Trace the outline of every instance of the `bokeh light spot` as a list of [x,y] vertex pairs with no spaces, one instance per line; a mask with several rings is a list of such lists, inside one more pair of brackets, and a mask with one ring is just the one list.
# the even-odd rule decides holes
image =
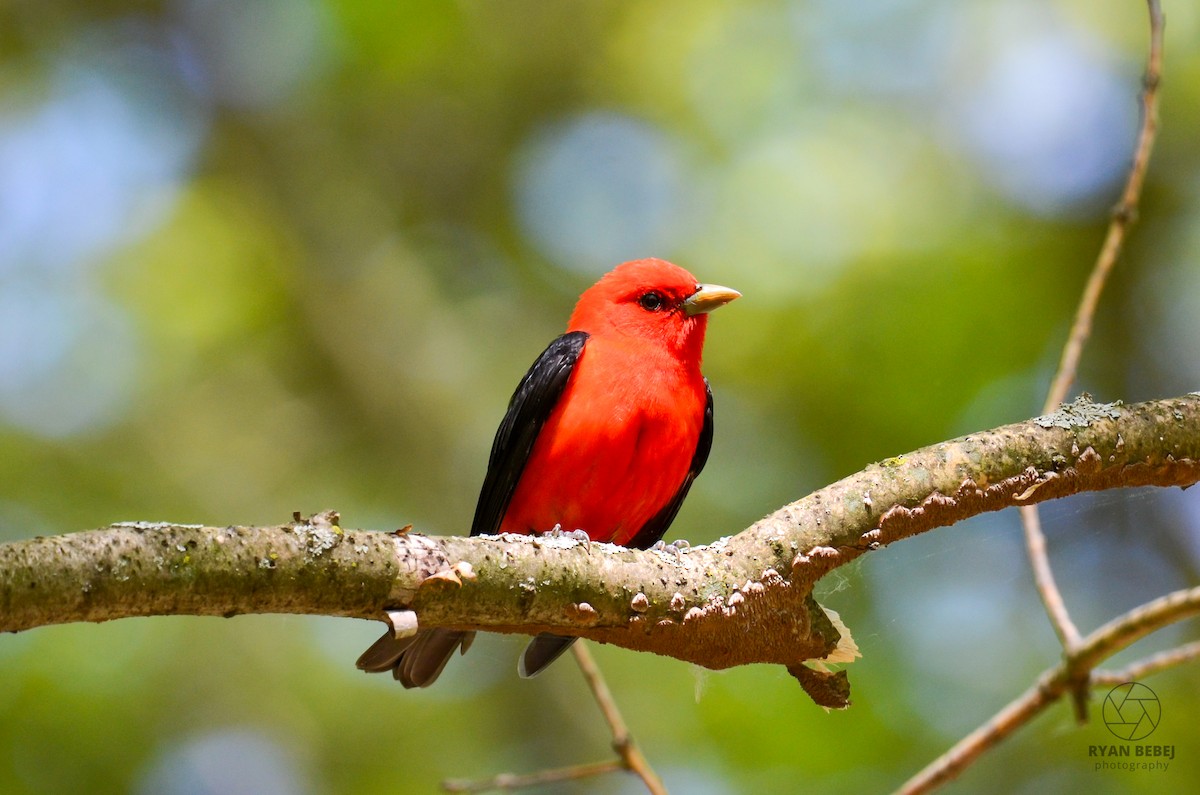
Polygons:
[[312,0],[259,0],[249,3],[232,0],[184,0],[180,5],[182,19],[201,56],[208,87],[221,102],[240,108],[269,107],[287,99],[327,62],[330,53],[329,16],[320,5]]
[[173,747],[168,747],[143,775],[134,792],[144,795],[228,795],[232,793],[253,793],[257,795],[295,795],[312,791],[312,788],[287,751],[271,738],[250,730],[226,729],[195,737]]
[[1108,189],[1120,179],[1128,162],[1137,123],[1137,107],[1132,98],[1133,84],[1118,77],[1111,59],[1076,32],[1062,28],[1036,29],[1005,41],[977,81],[968,81],[956,89],[962,94],[950,102],[950,123],[988,182],[1009,200],[1043,216],[1069,215],[1093,211],[1098,204],[1111,200]]
[[517,214],[523,231],[544,255],[560,266],[591,274],[605,271],[618,262],[642,256],[667,256],[677,240],[682,212],[683,179],[681,157],[669,136],[647,123],[615,114],[593,113],[539,130],[523,147],[516,161],[515,189]]

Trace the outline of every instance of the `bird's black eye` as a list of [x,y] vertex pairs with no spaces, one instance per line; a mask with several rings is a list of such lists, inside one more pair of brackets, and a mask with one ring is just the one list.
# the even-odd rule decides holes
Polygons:
[[661,294],[652,290],[640,296],[638,300],[639,305],[644,309],[651,312],[660,311],[665,305],[665,300]]

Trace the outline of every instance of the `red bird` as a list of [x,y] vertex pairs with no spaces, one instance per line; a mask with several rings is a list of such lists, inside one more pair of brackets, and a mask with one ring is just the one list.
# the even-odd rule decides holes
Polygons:
[[[569,321],[567,332],[550,343],[520,382],[496,434],[470,534],[543,533],[558,528],[584,531],[590,539],[644,550],[659,541],[675,517],[691,485],[706,463],[713,435],[713,397],[700,368],[708,312],[739,297],[737,290],[699,283],[687,270],[660,259],[642,259],[619,265],[582,294]],[[425,687],[433,683],[457,648],[467,649],[475,633],[433,627],[401,640],[387,632],[360,657],[356,666],[371,673],[390,670],[405,687]],[[520,660],[519,675],[532,677],[566,650],[575,638],[546,634],[534,637]]]

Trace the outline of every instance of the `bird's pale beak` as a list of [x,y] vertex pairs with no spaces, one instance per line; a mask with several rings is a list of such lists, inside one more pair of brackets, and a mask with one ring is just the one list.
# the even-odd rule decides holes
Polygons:
[[731,288],[710,284],[701,284],[695,293],[685,299],[682,305],[685,312],[690,316],[710,312],[740,297],[741,293]]

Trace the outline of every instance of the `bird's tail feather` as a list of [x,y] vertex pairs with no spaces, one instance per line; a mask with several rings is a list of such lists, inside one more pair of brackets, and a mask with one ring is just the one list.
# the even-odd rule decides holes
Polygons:
[[522,678],[530,678],[537,675],[551,663],[564,653],[578,638],[549,634],[539,634],[527,646],[519,661],[518,672]]
[[394,676],[405,688],[426,687],[434,683],[455,651],[460,648],[464,654],[473,640],[475,633],[437,628],[420,631],[410,638],[396,639],[391,632],[386,633],[361,655],[356,664],[358,668],[370,673],[392,671]]

